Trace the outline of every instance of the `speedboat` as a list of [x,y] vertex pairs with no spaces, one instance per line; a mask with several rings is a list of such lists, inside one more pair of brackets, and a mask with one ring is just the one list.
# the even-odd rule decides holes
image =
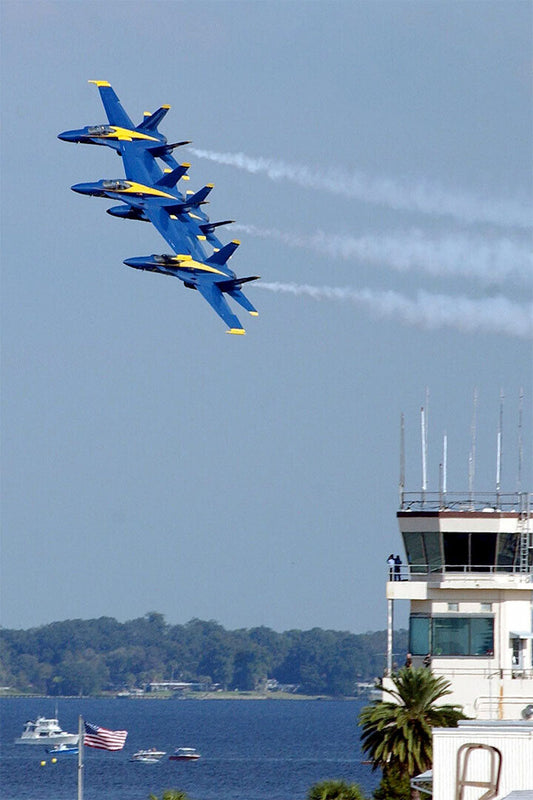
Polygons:
[[62,730],[59,725],[57,718],[47,718],[40,716],[34,720],[30,720],[25,723],[23,731],[20,737],[15,740],[15,744],[48,745],[64,744],[73,745],[78,745],[78,734],[73,734]]
[[175,750],[173,754],[169,756],[169,760],[196,760],[201,757],[195,748],[181,747]]
[[134,762],[149,763],[155,763],[159,762],[162,757],[166,755],[166,751],[160,751],[154,748],[147,750],[140,750],[133,754],[130,761]]
[[46,751],[53,756],[79,755],[79,749],[77,745],[70,745],[63,743],[50,748]]

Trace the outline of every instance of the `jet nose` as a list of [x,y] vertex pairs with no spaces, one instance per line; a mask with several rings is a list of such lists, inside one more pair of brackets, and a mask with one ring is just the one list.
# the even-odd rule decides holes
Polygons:
[[65,131],[59,134],[57,138],[63,141],[71,142],[75,142],[79,140],[79,136],[77,132],[73,130],[71,131]]
[[126,265],[136,269],[145,269],[149,264],[149,258],[143,257],[133,257],[131,258],[125,259],[123,263]]
[[71,189],[76,192],[85,195],[95,195],[95,188],[93,184],[87,183],[80,183],[72,186],[71,185]]

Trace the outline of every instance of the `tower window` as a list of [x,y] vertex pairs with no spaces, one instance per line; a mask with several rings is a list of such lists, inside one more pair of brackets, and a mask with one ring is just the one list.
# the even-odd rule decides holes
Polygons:
[[467,656],[492,657],[494,650],[494,618],[490,616],[461,616],[456,613],[451,616],[438,616],[431,618],[427,616],[411,615],[409,629],[409,650],[414,655],[424,655],[429,652],[436,656]]

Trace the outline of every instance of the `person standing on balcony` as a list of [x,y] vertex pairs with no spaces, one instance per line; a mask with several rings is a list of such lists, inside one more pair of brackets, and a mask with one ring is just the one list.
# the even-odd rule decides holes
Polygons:
[[402,563],[401,559],[399,555],[394,556],[394,580],[396,581],[400,581],[401,579],[401,567]]

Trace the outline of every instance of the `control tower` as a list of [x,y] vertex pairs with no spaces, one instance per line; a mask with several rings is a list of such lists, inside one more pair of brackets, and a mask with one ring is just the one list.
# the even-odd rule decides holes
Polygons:
[[533,718],[533,547],[532,494],[521,492],[512,494],[446,493],[405,493],[402,489],[397,517],[404,547],[406,564],[389,574],[386,591],[388,606],[388,641],[385,686],[392,669],[394,601],[408,600],[410,604],[409,627],[409,649],[414,667],[426,664],[435,674],[449,679],[453,693],[444,702],[462,705],[467,716],[482,719],[508,719]]

